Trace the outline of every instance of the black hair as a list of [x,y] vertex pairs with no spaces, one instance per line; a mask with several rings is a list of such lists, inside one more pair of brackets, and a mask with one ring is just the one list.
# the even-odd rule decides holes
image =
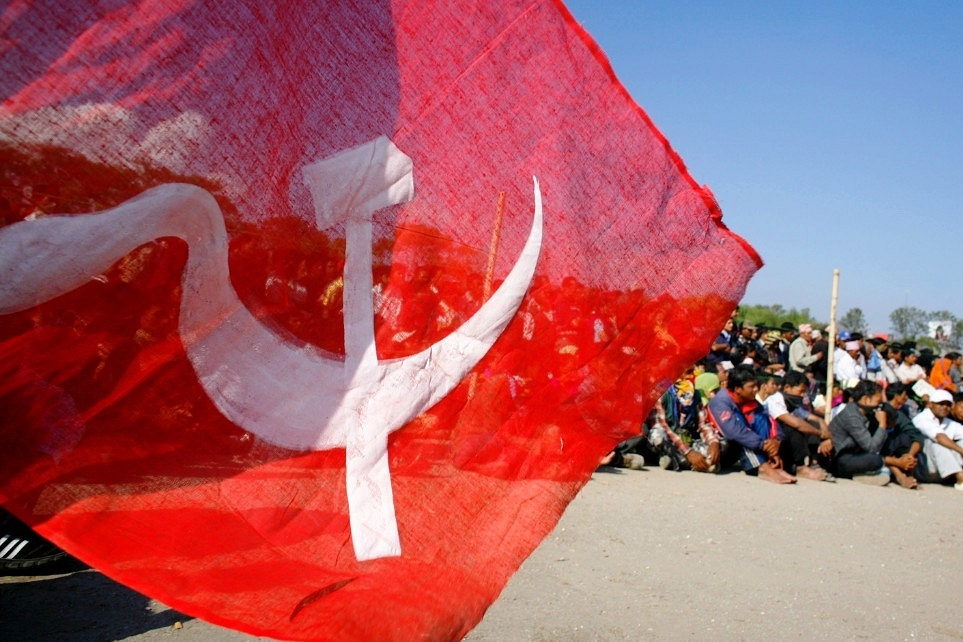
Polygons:
[[885,391],[887,399],[891,400],[898,395],[908,391],[906,385],[900,382],[896,382],[888,385]]
[[780,379],[775,375],[766,371],[762,371],[756,376],[757,382],[760,386],[775,380]]
[[808,384],[808,378],[803,373],[791,370],[786,373],[782,379],[781,384],[782,387],[793,387],[802,384]]
[[738,365],[731,369],[728,374],[727,389],[731,391],[741,388],[751,381],[755,381],[756,373],[752,368],[744,365]]
[[882,390],[880,386],[874,381],[864,380],[860,380],[851,390],[853,400],[857,402],[864,397],[871,397]]

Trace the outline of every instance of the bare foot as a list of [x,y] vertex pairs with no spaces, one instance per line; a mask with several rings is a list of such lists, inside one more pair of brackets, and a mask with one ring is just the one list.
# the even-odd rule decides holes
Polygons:
[[899,484],[901,486],[908,489],[918,489],[918,482],[915,478],[905,474],[902,470],[892,465],[889,469],[896,480]]
[[783,484],[791,484],[796,482],[796,478],[790,475],[783,470],[775,468],[767,462],[761,465],[758,470],[758,477],[774,483]]
[[824,481],[827,475],[826,471],[820,468],[815,468],[807,466],[798,466],[796,470],[796,475],[800,478],[808,479],[816,481]]
[[611,463],[615,457],[615,451],[613,450],[604,456],[600,459],[599,466],[605,466],[611,464]]

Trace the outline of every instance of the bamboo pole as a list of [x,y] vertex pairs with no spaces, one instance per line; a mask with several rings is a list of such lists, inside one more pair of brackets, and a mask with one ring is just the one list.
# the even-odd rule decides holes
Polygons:
[[[496,209],[495,223],[492,233],[485,277],[483,282],[482,305],[490,297],[493,284],[496,256],[501,233],[506,195],[505,190],[499,193]],[[474,398],[477,383],[477,372],[472,372],[469,380],[468,399],[470,400]]]
[[839,269],[835,269],[833,275],[833,280],[828,344],[827,367],[827,382],[826,401],[824,413],[824,420],[828,426],[831,419],[833,392],[834,386],[834,360],[836,337],[836,323],[838,292],[840,272]]

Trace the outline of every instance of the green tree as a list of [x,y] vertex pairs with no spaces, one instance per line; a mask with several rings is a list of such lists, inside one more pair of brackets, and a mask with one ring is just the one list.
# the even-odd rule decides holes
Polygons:
[[806,322],[818,327],[826,325],[813,317],[807,307],[799,310],[795,308],[787,309],[780,304],[768,305],[751,305],[741,304],[739,317],[744,322],[750,322],[756,325],[763,325],[778,328],[783,322],[791,322],[795,327]]
[[868,332],[868,325],[863,312],[859,307],[848,310],[839,320],[839,324],[842,328],[851,332],[857,332],[865,334]]
[[928,316],[926,312],[918,308],[914,307],[903,306],[894,310],[890,313],[890,321],[892,330],[897,337],[904,339],[912,339],[926,334],[928,328],[927,323]]

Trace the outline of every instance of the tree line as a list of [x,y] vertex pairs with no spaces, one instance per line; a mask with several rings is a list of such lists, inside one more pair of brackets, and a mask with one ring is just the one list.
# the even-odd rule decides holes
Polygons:
[[[912,306],[903,306],[892,311],[889,316],[890,326],[890,336],[892,340],[916,341],[919,347],[929,347],[934,350],[959,349],[963,346],[963,320],[947,310],[927,311]],[[786,308],[780,304],[766,305],[754,305],[740,304],[739,309],[739,320],[775,328],[788,321],[797,327],[801,324],[808,323],[817,328],[826,328],[829,321],[817,319],[808,308]],[[856,307],[848,310],[837,319],[837,325],[840,331],[859,332],[864,334],[868,333],[868,323],[862,310]],[[937,331],[942,335],[942,341],[936,338]]]

